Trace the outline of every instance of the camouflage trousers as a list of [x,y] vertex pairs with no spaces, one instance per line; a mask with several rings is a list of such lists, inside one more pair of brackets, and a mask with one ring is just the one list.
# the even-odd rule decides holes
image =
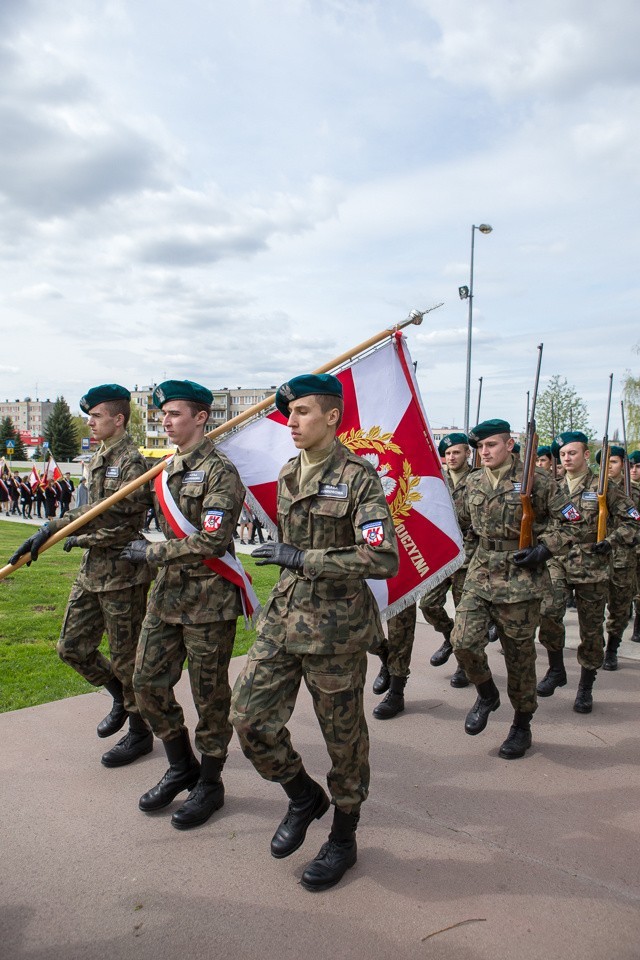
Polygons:
[[382,659],[386,657],[388,670],[391,675],[399,677],[408,677],[410,673],[410,665],[415,635],[415,628],[417,616],[417,606],[415,602],[387,621],[387,639],[381,644],[379,653]]
[[154,615],[149,614],[144,621],[140,636],[133,680],[134,689],[140,711],[158,738],[165,741],[175,738],[184,727],[184,713],[174,694],[174,686],[180,680],[186,656],[192,695],[198,716],[198,721],[195,732],[195,744],[202,754],[225,760],[232,733],[229,715],[231,693],[228,677],[228,670],[236,632],[236,619],[202,624],[169,624]]
[[551,593],[544,596],[541,613],[539,640],[547,651],[561,651],[565,644],[565,632],[564,619],[571,588],[575,593],[575,599],[578,616],[580,641],[577,653],[578,664],[587,669],[598,670],[602,666],[604,658],[604,642],[603,625],[605,605],[608,587],[608,580],[585,583],[572,583],[567,579],[562,567],[552,562],[548,565],[552,583]]
[[492,603],[469,591],[465,591],[458,605],[451,641],[456,658],[465,671],[469,679],[477,686],[492,677],[485,649],[488,642],[487,634],[490,623],[496,624],[507,667],[507,690],[510,701],[515,710],[532,714],[537,708],[536,679],[535,666],[536,654],[534,638],[539,619],[540,599],[535,598],[513,603]]
[[629,622],[631,607],[636,587],[636,578],[634,566],[620,568],[612,567],[608,588],[606,631],[612,636],[621,638]]
[[467,570],[463,568],[456,571],[452,576],[448,577],[420,599],[420,609],[427,622],[438,632],[446,636],[452,633],[454,622],[445,609],[447,593],[451,588],[453,601],[456,609],[461,599]]
[[314,708],[332,764],[327,781],[335,805],[346,812],[356,812],[368,794],[370,774],[369,765],[369,739],[363,704],[363,693],[367,664],[366,652],[341,655],[295,655],[259,637],[247,655],[247,662],[235,685],[233,697],[232,718],[243,752],[263,778],[282,784],[290,781],[302,767],[301,757],[293,747],[287,724],[292,714],[302,678],[311,694]]
[[[73,668],[94,686],[101,686],[117,678],[122,683],[124,694],[124,706],[128,713],[137,714],[138,710],[132,684],[138,637],[145,614],[148,585],[142,584],[123,589],[101,592],[91,592],[75,584],[70,594],[62,625],[57,651],[62,660]],[[104,631],[107,635],[110,654],[110,661],[98,650]]]

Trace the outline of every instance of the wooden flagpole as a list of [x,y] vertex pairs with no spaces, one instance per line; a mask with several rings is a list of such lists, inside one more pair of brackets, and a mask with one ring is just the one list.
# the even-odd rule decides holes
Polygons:
[[[128,496],[140,487],[154,479],[165,467],[165,460],[161,460],[145,473],[122,487],[112,495],[102,500],[49,538],[40,548],[39,555],[43,552],[82,528],[87,523],[104,512],[111,506]],[[409,325],[420,325],[424,316],[443,305],[438,304],[424,311],[413,310],[406,320],[389,329],[385,329],[315,370],[314,374],[326,373],[359,355]],[[205,435],[210,439],[214,439],[234,428],[274,404],[275,394],[259,402]],[[30,555],[26,554],[18,559],[17,564],[8,564],[0,569],[0,581],[31,560]]]

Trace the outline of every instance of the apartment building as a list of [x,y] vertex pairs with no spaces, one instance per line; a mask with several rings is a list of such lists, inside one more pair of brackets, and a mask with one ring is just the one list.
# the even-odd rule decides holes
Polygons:
[[34,400],[26,396],[24,400],[0,401],[0,419],[10,417],[24,444],[35,447],[42,442],[43,433],[55,403],[49,399],[42,401],[38,399]]

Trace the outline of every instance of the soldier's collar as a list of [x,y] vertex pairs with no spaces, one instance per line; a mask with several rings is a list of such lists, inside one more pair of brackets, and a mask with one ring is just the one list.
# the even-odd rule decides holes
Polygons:
[[176,452],[171,463],[174,471],[185,469],[193,469],[209,454],[213,446],[212,442],[205,436],[197,444],[186,451]]

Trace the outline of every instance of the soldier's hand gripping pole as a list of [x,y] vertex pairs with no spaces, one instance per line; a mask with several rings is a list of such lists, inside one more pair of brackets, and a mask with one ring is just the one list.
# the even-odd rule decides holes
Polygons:
[[520,496],[522,508],[522,516],[520,529],[519,546],[520,550],[533,545],[533,528],[534,514],[532,500],[532,490],[536,466],[538,439],[536,427],[535,414],[543,347],[542,342],[538,347],[538,356],[534,390],[531,402],[525,449],[523,476]]
[[609,387],[606,414],[605,430],[602,443],[599,478],[597,491],[598,509],[597,542],[603,541],[607,535],[607,523],[608,515],[607,500],[608,478],[610,451],[608,435],[611,400],[612,393],[613,373],[611,373],[609,379]]

